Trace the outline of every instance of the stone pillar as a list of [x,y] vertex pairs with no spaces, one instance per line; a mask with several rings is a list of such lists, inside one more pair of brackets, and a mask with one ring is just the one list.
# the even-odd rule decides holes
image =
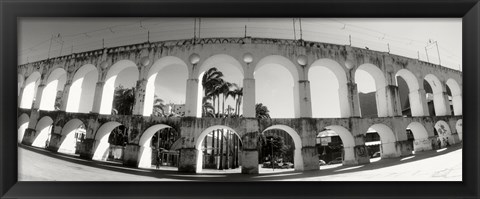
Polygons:
[[197,167],[197,156],[198,150],[194,148],[181,148],[180,151],[179,160],[178,171],[182,172],[195,173],[197,170],[196,165]]
[[365,145],[358,145],[354,147],[355,157],[355,164],[366,164],[370,163],[370,158],[368,154],[368,150]]
[[134,95],[135,97],[135,101],[132,113],[134,115],[143,115],[144,108],[145,104],[145,96],[147,81],[144,79],[137,81]]
[[137,167],[138,163],[140,146],[139,145],[131,144],[127,144],[123,152],[123,165],[129,166],[132,167]]
[[453,105],[454,115],[458,116],[459,115],[463,115],[462,104],[462,95],[458,94],[459,95],[452,96],[452,101]]
[[243,117],[248,118],[255,118],[256,116],[255,103],[255,79],[251,78],[244,78],[243,83],[243,97],[242,101],[243,105]]
[[24,136],[21,143],[28,146],[31,146],[35,138],[36,134],[36,130],[31,128],[27,128],[25,131]]
[[105,82],[97,82],[96,85],[93,104],[92,111],[90,112],[95,113],[100,113],[100,110],[102,101],[103,89]]
[[429,112],[426,98],[426,94],[425,90],[421,89],[415,91],[411,91],[409,94],[410,107],[412,116],[416,117],[419,116],[428,116],[429,114]]
[[[242,137],[242,141],[243,147],[242,145],[241,163],[242,169],[241,169],[242,174],[257,174],[259,173],[258,164],[258,152],[257,148],[258,132],[248,132]],[[254,125],[248,125],[251,123],[247,122],[247,125],[252,126]]]
[[451,115],[451,109],[449,103],[448,96],[446,92],[439,92],[433,94],[434,102],[435,112],[437,116],[442,116]]
[[[412,154],[413,148],[413,142],[411,141],[405,140],[403,141],[397,141],[395,144],[396,149],[400,157],[401,156],[407,156]],[[383,156],[382,157],[383,159]]]
[[311,93],[310,95],[310,82],[307,80],[300,80],[298,90],[299,88],[298,94],[299,92],[300,117],[307,118],[311,118],[312,116]]
[[93,156],[94,151],[93,150],[95,142],[95,139],[89,138],[85,139],[84,138],[83,142],[79,143],[78,147],[77,147],[80,153],[80,158],[91,160]]
[[377,107],[378,117],[402,116],[401,108],[398,91],[398,87],[393,85],[388,85],[385,87],[377,90],[376,93],[376,97]]
[[41,100],[42,98],[44,88],[45,90],[46,85],[42,83],[42,84],[39,85],[37,89],[36,95],[33,107],[35,109],[39,109]]
[[303,146],[302,149],[301,154],[303,158],[303,169],[304,171],[313,170],[319,170],[319,160],[317,150],[315,146]]
[[[185,111],[185,116],[190,117],[197,117],[198,93],[199,80],[197,79],[187,79],[186,87],[186,92]],[[201,98],[200,101],[201,103]],[[201,117],[201,112],[200,115]]]
[[414,152],[415,151],[425,151],[432,150],[432,141],[435,141],[436,139],[435,137],[431,137],[429,138],[419,139],[415,139],[413,145]]
[[50,138],[49,145],[47,146],[47,150],[54,151],[52,152],[57,152],[61,144],[61,140],[62,136],[61,134],[53,133],[51,133]]
[[64,87],[64,89],[62,93],[61,104],[60,110],[62,111],[66,111],[67,106],[69,98],[69,94],[72,83],[71,82],[67,82]]
[[348,83],[344,85],[339,85],[338,94],[339,92],[339,98],[341,113],[340,113],[342,118],[353,117],[361,117],[361,112],[357,87],[357,84],[353,83]]

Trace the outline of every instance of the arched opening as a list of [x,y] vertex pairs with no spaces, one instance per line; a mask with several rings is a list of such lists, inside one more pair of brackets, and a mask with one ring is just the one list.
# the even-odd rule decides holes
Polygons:
[[413,147],[414,151],[424,151],[433,149],[432,145],[435,144],[429,139],[429,135],[427,131],[423,125],[421,123],[417,122],[413,122],[408,125],[406,130],[407,132],[407,139],[412,141],[413,143]]
[[87,64],[78,69],[73,78],[71,85],[67,103],[66,110],[67,112],[88,113],[92,110],[93,104],[96,85],[98,78],[98,71],[96,67],[91,64]]
[[355,158],[354,149],[355,145],[353,136],[347,129],[341,126],[332,125],[325,127],[322,131],[318,132],[316,139],[316,143],[317,149],[319,156],[320,162],[320,166],[323,164],[336,164],[340,163],[347,164],[355,162]]
[[23,85],[24,81],[25,80],[23,75],[19,74],[18,75],[18,84],[17,89],[18,93],[17,91],[17,96],[20,97],[20,93],[21,95],[20,91]]
[[[244,71],[242,65],[236,59],[229,55],[223,54],[219,54],[212,56],[205,60],[199,69],[199,77],[197,107],[197,117],[207,116],[224,117],[238,116],[242,114],[241,101],[243,93],[234,93],[235,90],[240,90],[243,86]],[[210,115],[208,112],[214,113]],[[215,73],[220,75],[214,75]]]
[[460,119],[456,122],[456,130],[458,134],[460,142],[461,141],[463,140],[463,121],[464,120]]
[[135,63],[129,60],[121,60],[112,65],[107,73],[105,80],[101,102],[100,110],[100,114],[111,114],[128,115],[132,113],[133,107],[135,102],[134,91],[137,81],[139,77],[139,72],[137,67]]
[[28,127],[29,121],[29,117],[28,115],[24,113],[19,117],[17,123],[18,121],[18,143],[21,143],[23,139],[25,131]]
[[51,72],[48,78],[44,88],[43,91],[39,109],[44,110],[51,111],[56,110],[60,110],[62,93],[66,80],[67,77],[66,72],[63,68],[57,68]]
[[366,133],[366,137],[365,144],[367,147],[368,155],[373,158],[377,157],[386,158],[398,157],[401,155],[396,149],[396,138],[393,131],[389,127],[384,124],[375,124],[370,127]]
[[299,85],[299,75],[296,66],[288,59],[282,56],[276,55],[271,55],[261,59],[257,64],[255,68],[254,77],[256,81],[255,100],[257,104],[261,103],[269,109],[272,118],[296,118],[300,117]]
[[36,132],[36,135],[32,144],[32,146],[38,147],[45,148],[49,145],[49,141],[50,137],[52,131],[53,121],[50,117],[46,116],[39,120],[35,128]]
[[26,79],[24,88],[21,99],[20,108],[31,109],[33,105],[33,103],[35,99],[38,86],[40,83],[40,78],[41,76],[39,72],[35,71]]
[[360,107],[361,107],[361,117],[385,117],[393,115],[391,108],[387,102],[386,94],[386,89],[387,83],[382,71],[376,66],[372,64],[361,64],[355,72],[355,82],[358,87]]
[[166,56],[158,60],[153,64],[148,73],[145,95],[145,100],[143,110],[143,115],[148,116],[152,115],[157,116],[167,116],[171,115],[176,116],[185,116],[185,106],[186,80],[188,76],[187,65],[179,58],[171,56]]
[[285,131],[277,129],[271,129],[264,132],[262,138],[262,145],[259,152],[259,162],[264,170],[267,169],[283,169],[281,170],[289,169],[293,169],[295,164],[294,157],[295,145],[292,137]]
[[[449,145],[454,144],[454,140],[449,125],[445,121],[441,120],[437,122],[434,127],[438,135],[437,136],[437,144],[440,149],[441,148],[451,146]],[[440,144],[439,146],[438,144],[439,142]]]
[[121,160],[122,156],[123,148],[126,143],[127,133],[127,128],[120,123],[111,121],[113,122],[108,122],[102,125],[97,131],[95,138],[95,145],[94,150],[93,160],[105,161],[109,158],[115,160]]
[[180,133],[176,131],[171,127],[167,125],[163,124],[157,124],[148,128],[143,134],[140,139],[139,143],[140,147],[139,154],[139,160],[138,167],[147,168],[151,168],[154,164],[158,170],[160,165],[165,166],[170,166],[177,167],[179,158],[178,144],[179,144]]
[[452,114],[453,115],[461,115],[463,114],[462,107],[462,92],[460,87],[458,83],[453,79],[448,79],[446,83],[447,87],[447,93],[449,96],[449,101],[451,102]]
[[195,146],[197,150],[197,173],[202,171],[204,169],[213,169],[217,170],[234,169],[240,167],[241,163],[240,155],[242,150],[242,145],[241,138],[236,131],[231,128],[227,126],[219,125],[215,125],[203,130],[197,139]]
[[418,81],[416,77],[413,73],[406,69],[400,69],[396,74],[396,86],[397,84],[401,104],[402,116],[423,116],[423,106],[421,103],[420,96],[418,91],[419,87]]
[[320,59],[313,62],[308,72],[308,78],[310,83],[312,110],[312,117],[317,118],[339,118],[337,117],[345,118],[351,116],[350,103],[348,99],[348,89],[346,73],[340,64],[333,60],[329,59]]
[[77,150],[76,146],[80,142],[81,142],[85,139],[86,133],[86,129],[84,124],[81,120],[77,119],[72,119],[66,123],[62,129],[61,134],[60,147],[59,145],[58,152],[61,153],[72,154],[76,154]]
[[[296,131],[290,127],[285,125],[274,125],[269,127],[262,131],[262,137],[268,138],[262,143],[265,145],[270,145],[270,151],[272,148],[271,146],[272,142],[271,138],[273,138],[273,158],[273,162],[278,161],[277,157],[278,153],[275,153],[276,144],[278,146],[278,135],[277,133],[277,137],[273,136],[268,137],[269,132],[268,134],[267,132],[273,130],[279,130],[287,133],[280,133],[281,136],[282,134],[285,138],[287,134],[292,138],[293,142],[293,146],[289,147],[289,149],[293,147],[293,163],[295,171],[303,171],[304,169],[303,159],[302,152],[302,142],[300,137]],[[287,161],[292,159],[292,158],[288,157]],[[276,132],[271,132],[273,133],[269,135],[272,135]],[[267,150],[264,154],[268,154]],[[266,141],[269,139],[270,137],[270,141]],[[288,140],[286,139],[284,138],[284,140]],[[268,146],[265,148],[269,148]],[[258,153],[261,154],[263,153]],[[284,164],[286,163],[285,161]]]
[[[431,110],[430,112],[430,116],[433,116],[438,115],[436,116],[450,115],[450,114],[447,110],[446,102],[444,97],[443,88],[441,83],[439,79],[435,76],[431,74],[429,74],[425,76],[424,81],[425,79],[424,84],[425,90],[427,94],[427,100],[429,108],[429,111],[433,106],[434,110],[434,114],[433,115]],[[433,103],[433,105],[430,104]]]

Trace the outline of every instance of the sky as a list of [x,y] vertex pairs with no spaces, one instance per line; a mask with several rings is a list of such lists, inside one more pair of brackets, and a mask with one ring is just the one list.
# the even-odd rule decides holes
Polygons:
[[[300,30],[300,20],[289,18],[258,19],[252,18],[201,18],[200,32],[195,32],[197,37],[242,37],[246,35],[253,37],[265,37],[285,39],[300,39],[345,45],[351,42],[351,46],[386,52],[390,47],[390,53],[426,61],[428,52],[428,61],[437,64],[441,61],[441,65],[455,69],[461,69],[462,52],[461,19],[363,19],[305,18],[301,19],[302,34]],[[40,18],[20,18],[19,23],[19,55],[18,60],[20,64],[46,59],[52,57],[96,49],[144,42],[148,39],[153,42],[165,40],[188,39],[192,38],[194,33],[194,18]],[[256,86],[256,102],[265,104],[269,108],[271,116],[275,118],[294,118],[293,101],[293,89],[285,89],[293,87],[293,79],[286,69],[273,65],[266,65],[255,72]],[[313,117],[339,117],[338,90],[338,83],[332,72],[322,67],[314,67],[310,78]],[[162,70],[157,77],[155,93],[167,103],[185,103],[185,97],[187,70],[181,67],[169,66]],[[356,75],[359,92],[365,93],[375,91],[374,79],[366,72],[358,71]],[[241,85],[243,78],[237,68],[222,65],[217,67],[224,73],[226,80]],[[135,86],[134,70],[126,69],[119,74],[115,86],[131,87]],[[437,52],[435,41],[437,42],[439,51]],[[228,104],[233,104],[231,99]]]

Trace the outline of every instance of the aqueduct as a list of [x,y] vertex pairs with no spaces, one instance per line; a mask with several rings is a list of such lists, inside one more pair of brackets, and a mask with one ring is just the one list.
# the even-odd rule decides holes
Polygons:
[[[350,165],[370,163],[365,153],[365,133],[371,128],[377,131],[381,138],[382,157],[386,158],[410,155],[414,151],[432,150],[432,142],[436,142],[435,131],[449,140],[451,144],[461,142],[462,136],[461,124],[462,118],[462,73],[452,69],[400,56],[347,46],[314,42],[246,37],[248,38],[213,38],[166,41],[108,48],[68,55],[18,66],[18,138],[20,143],[46,148],[53,151],[69,151],[61,144],[72,138],[73,129],[81,125],[86,128],[86,138],[78,147],[81,157],[89,159],[102,159],[108,146],[106,139],[111,130],[123,124],[128,130],[128,142],[124,151],[123,164],[136,167],[150,164],[149,157],[143,157],[144,152],[149,150],[147,145],[155,131],[165,128],[172,128],[181,134],[176,144],[180,153],[178,171],[199,172],[201,161],[200,145],[206,131],[217,127],[226,128],[237,134],[242,143],[241,158],[242,173],[258,173],[258,139],[265,130],[276,129],[285,131],[293,138],[295,146],[295,170],[319,170],[315,139],[318,133],[325,129],[334,130],[342,139],[344,146],[344,165]],[[237,68],[243,76],[243,118],[201,118],[201,99],[200,74],[219,63]],[[255,119],[255,90],[256,86],[255,71],[268,64],[275,64],[288,70],[293,78],[293,85],[295,118],[283,119]],[[185,117],[151,117],[154,91],[154,79],[165,66],[184,67],[188,73],[186,84]],[[312,118],[312,107],[311,92],[319,92],[310,89],[309,73],[311,67],[323,66],[333,73],[338,81],[341,118]],[[117,74],[127,68],[138,71],[135,92],[135,101],[132,115],[111,115],[114,86]],[[376,89],[375,95],[378,117],[362,117],[355,75],[356,70],[366,71],[374,78]],[[403,78],[408,86],[411,116],[402,115],[396,76]],[[430,115],[424,81],[431,87],[435,115]],[[415,139],[412,145],[407,142],[407,128],[412,131]],[[59,111],[53,108],[58,91],[61,95]]]

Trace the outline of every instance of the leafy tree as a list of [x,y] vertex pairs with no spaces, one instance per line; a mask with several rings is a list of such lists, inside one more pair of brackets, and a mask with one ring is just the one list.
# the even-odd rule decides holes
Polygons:
[[270,118],[269,112],[268,108],[261,103],[257,103],[259,104],[256,104],[256,118]]
[[265,141],[266,141],[265,145],[263,147],[263,152],[271,156],[272,151],[272,147],[273,147],[273,151],[274,159],[277,158],[284,157],[287,153],[288,152],[290,147],[287,145],[286,145],[283,137],[276,135],[272,135],[274,136],[267,136]]
[[164,105],[164,101],[161,99],[156,95],[154,97],[154,102],[152,114],[154,116],[166,116],[165,111],[166,106]]
[[125,88],[121,85],[115,89],[113,104],[113,107],[112,114],[127,115],[132,115],[134,103],[135,103],[134,88]]

